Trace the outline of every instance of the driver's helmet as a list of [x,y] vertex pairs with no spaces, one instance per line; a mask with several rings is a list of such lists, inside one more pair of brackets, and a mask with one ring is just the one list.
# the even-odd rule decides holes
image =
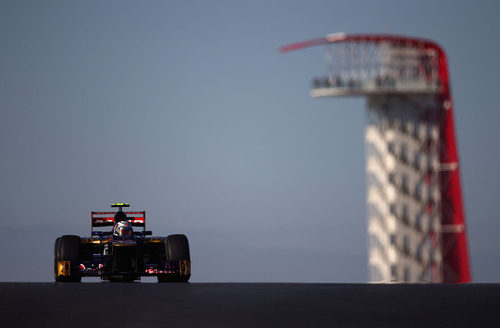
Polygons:
[[121,221],[117,223],[116,223],[113,230],[113,234],[116,236],[124,237],[133,235],[133,230],[131,225],[129,221]]

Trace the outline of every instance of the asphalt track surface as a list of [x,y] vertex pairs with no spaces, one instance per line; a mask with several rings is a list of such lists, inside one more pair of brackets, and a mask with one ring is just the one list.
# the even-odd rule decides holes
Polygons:
[[365,284],[213,283],[169,284],[113,283],[0,283],[0,327],[236,327],[500,327],[500,284],[435,285],[431,284],[414,285],[394,284],[387,285]]

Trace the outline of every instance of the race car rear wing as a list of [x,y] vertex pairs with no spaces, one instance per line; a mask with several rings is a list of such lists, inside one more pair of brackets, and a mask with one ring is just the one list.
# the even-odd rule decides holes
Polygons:
[[[95,227],[100,227],[113,226],[115,222],[114,221],[114,215],[118,212],[97,212],[91,211],[91,236],[95,235],[94,230]],[[143,227],[143,233],[145,232],[146,220],[146,211],[126,211],[125,214],[127,215],[128,219],[132,226],[139,227]]]
[[[117,212],[91,212],[92,227],[97,227],[114,226],[114,216]],[[127,216],[129,222],[133,225],[131,226],[145,227],[145,223],[146,215],[144,210],[139,212],[124,212]]]

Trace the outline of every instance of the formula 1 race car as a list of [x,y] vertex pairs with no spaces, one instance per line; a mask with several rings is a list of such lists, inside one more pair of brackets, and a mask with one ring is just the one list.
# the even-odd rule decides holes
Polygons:
[[[91,237],[81,237],[74,235],[64,235],[56,239],[54,250],[54,270],[56,282],[81,282],[81,277],[92,276],[111,281],[129,281],[140,280],[140,276],[156,276],[159,282],[188,282],[190,275],[190,255],[187,237],[181,234],[174,234],[167,237],[146,237],[152,235],[152,231],[146,231],[145,225],[146,215],[145,211],[123,212],[122,207],[128,207],[129,203],[117,203],[110,206],[119,208],[117,212],[91,212]],[[94,228],[112,227],[112,231],[95,231]],[[134,231],[132,227],[141,227],[140,231]]]

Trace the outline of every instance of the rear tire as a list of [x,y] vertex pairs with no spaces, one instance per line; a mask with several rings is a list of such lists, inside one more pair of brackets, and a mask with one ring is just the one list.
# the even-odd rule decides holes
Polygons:
[[191,275],[190,272],[190,257],[189,244],[188,240],[186,236],[182,234],[174,234],[167,237],[165,241],[166,246],[165,244],[166,261],[187,261],[189,264],[189,271],[187,275],[183,275],[179,274],[175,275],[158,275],[158,282],[188,282]]
[[[79,236],[71,235],[65,235],[56,239],[54,250],[54,270],[55,278],[56,282],[81,282],[81,276],[79,271],[80,259],[80,251],[81,239]],[[59,261],[69,261],[70,267],[70,274],[65,276],[58,276],[57,263]]]

